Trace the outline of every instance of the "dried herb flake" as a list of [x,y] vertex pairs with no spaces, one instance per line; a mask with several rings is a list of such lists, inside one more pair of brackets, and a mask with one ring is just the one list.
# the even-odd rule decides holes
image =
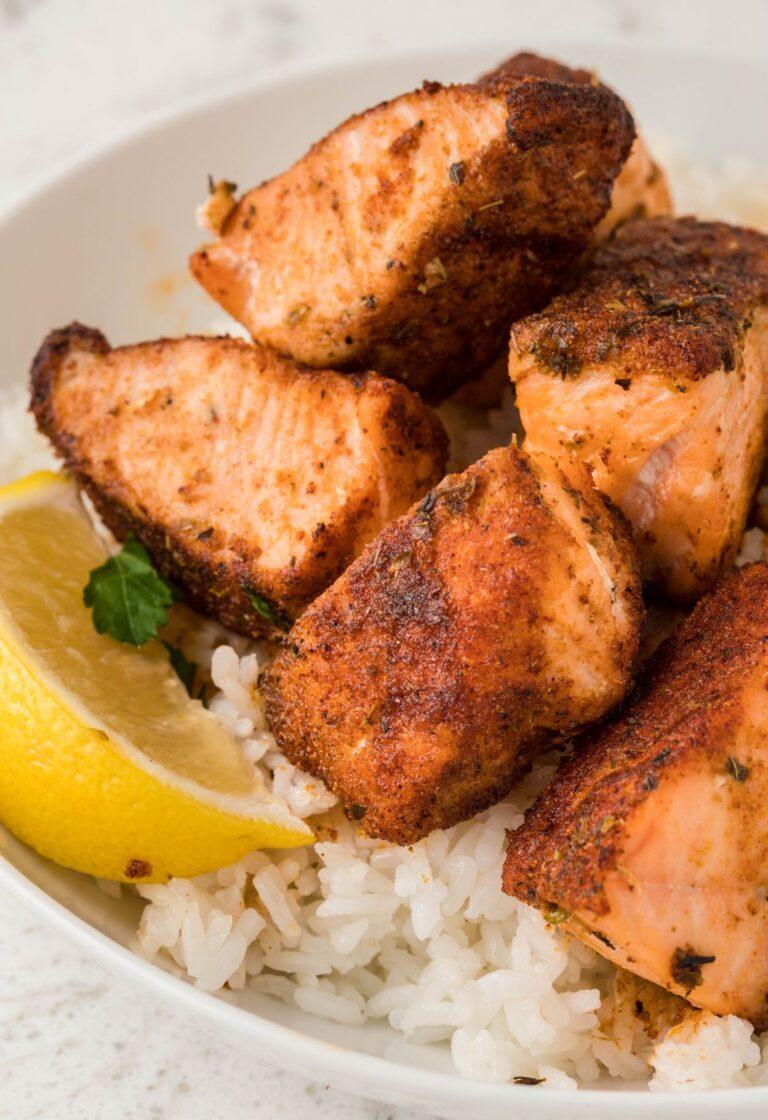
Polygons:
[[676,948],[672,958],[670,970],[673,980],[685,990],[687,995],[694,988],[699,986],[704,982],[701,970],[704,965],[712,963],[716,960],[715,955],[696,954],[689,946],[684,949]]
[[292,326],[299,324],[311,310],[310,305],[303,303],[297,305],[290,310],[286,317],[286,324]]
[[292,624],[290,619],[279,610],[277,606],[261,595],[248,585],[241,585],[241,589],[246,596],[253,611],[261,618],[273,626],[284,631],[289,630]]
[[550,903],[544,915],[546,922],[552,925],[557,925],[562,923],[570,918],[570,911],[556,904]]
[[746,781],[750,773],[749,768],[744,765],[733,756],[729,754],[726,764],[726,772],[738,782],[742,783]]
[[437,501],[437,495],[435,491],[431,489],[421,504],[418,511],[420,514],[427,515],[431,513]]

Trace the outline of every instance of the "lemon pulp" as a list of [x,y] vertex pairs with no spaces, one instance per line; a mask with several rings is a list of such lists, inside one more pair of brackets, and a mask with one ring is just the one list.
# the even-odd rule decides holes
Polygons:
[[313,836],[280,799],[274,798],[218,721],[187,694],[159,642],[137,650],[96,633],[81,594],[91,570],[105,561],[105,551],[78,501],[74,485],[64,477],[44,472],[0,490],[0,817],[14,833],[59,863],[106,878],[162,882],[171,875],[189,876],[233,862],[255,847],[288,847],[309,842]]

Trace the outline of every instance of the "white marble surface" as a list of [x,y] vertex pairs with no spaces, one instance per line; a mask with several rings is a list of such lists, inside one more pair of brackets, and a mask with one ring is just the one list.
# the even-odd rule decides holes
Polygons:
[[[563,40],[612,42],[639,41],[741,55],[768,55],[768,2],[757,0],[509,0],[386,0],[131,0],[0,0],[0,209],[10,204],[34,183],[90,147],[188,99],[235,88],[287,63],[312,65],[340,58],[455,45],[471,40],[498,44],[500,55],[522,46],[536,47],[542,30],[556,25]],[[293,1073],[264,1070],[116,983],[48,929],[0,895],[0,1117],[120,1120],[201,1120],[221,1114],[224,1101],[228,1120],[301,1116],[303,1120],[408,1119],[408,1114],[307,1083]]]
[[226,1102],[226,1120],[291,1120],[299,1116],[304,1120],[409,1120],[411,1113],[384,1108],[305,1081],[293,1075],[260,1067],[250,1058],[225,1046],[112,980],[101,968],[76,953],[65,941],[2,897],[0,928],[0,1113],[4,1120],[193,1120],[223,1116],[222,1105]]

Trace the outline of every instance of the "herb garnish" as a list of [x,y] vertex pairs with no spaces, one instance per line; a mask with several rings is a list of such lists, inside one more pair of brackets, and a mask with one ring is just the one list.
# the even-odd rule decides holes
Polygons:
[[247,585],[241,585],[241,589],[246,596],[254,612],[261,618],[276,628],[286,631],[290,629],[292,624],[290,619],[279,610],[276,605]]
[[107,633],[120,642],[139,647],[157,636],[159,629],[167,623],[167,610],[179,597],[173,586],[158,574],[147,551],[131,533],[126,540],[121,551],[92,571],[83,593],[83,604],[92,610],[93,623],[98,633]]
[[[139,647],[158,636],[158,631],[167,624],[167,608],[180,599],[178,591],[157,572],[147,551],[131,534],[127,538],[121,551],[90,573],[89,581],[83,593],[83,604],[91,609],[95,629],[100,633],[107,633],[117,641]],[[164,641],[172,667],[191,697],[205,702],[203,687],[196,696],[194,690],[197,671],[196,665],[187,659],[182,650]]]

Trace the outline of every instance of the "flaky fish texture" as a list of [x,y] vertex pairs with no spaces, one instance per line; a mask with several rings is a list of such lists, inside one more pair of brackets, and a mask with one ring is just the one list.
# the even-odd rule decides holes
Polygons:
[[497,80],[445,87],[433,82],[349,119],[317,144],[287,172],[244,194],[223,222],[219,238],[192,255],[191,271],[210,294],[261,342],[308,365],[352,371],[373,368],[439,400],[480,372],[503,351],[511,320],[544,305],[589,242],[610,204],[612,188],[634,141],[634,123],[622,101],[604,86],[512,73]]
[[34,361],[31,378],[32,407],[39,427],[93,501],[105,524],[121,539],[131,532],[147,547],[161,571],[178,583],[190,604],[244,634],[277,636],[344,569],[386,522],[398,516],[440,478],[445,468],[448,438],[433,412],[403,385],[369,374],[350,377],[328,371],[306,370],[263,349],[228,337],[164,340],[112,349],[100,332],[76,325],[49,334]]
[[501,799],[527,770],[534,755],[556,737],[599,718],[624,695],[638,644],[642,610],[637,560],[622,519],[595,489],[586,468],[571,462],[562,470],[545,455],[530,456],[514,446],[493,451],[461,475],[449,476],[403,517],[386,527],[357,560],[295,625],[264,679],[271,727],[281,748],[292,761],[325,780],[367,834],[402,844],[412,843],[433,830],[448,827]]
[[693,601],[712,586],[733,561],[765,455],[768,408],[768,236],[716,222],[661,218],[627,223],[597,252],[593,266],[571,294],[559,296],[543,311],[513,325],[509,365],[528,447],[561,457],[572,456],[591,466],[597,486],[621,508],[633,526],[645,578],[674,601]]
[[503,879],[506,892],[534,905],[611,960],[713,1012],[746,1017],[760,1029],[768,1028],[768,823],[765,810],[768,789],[768,566],[760,562],[730,573],[654,657],[645,680],[623,708],[596,735],[588,734],[511,836]]

